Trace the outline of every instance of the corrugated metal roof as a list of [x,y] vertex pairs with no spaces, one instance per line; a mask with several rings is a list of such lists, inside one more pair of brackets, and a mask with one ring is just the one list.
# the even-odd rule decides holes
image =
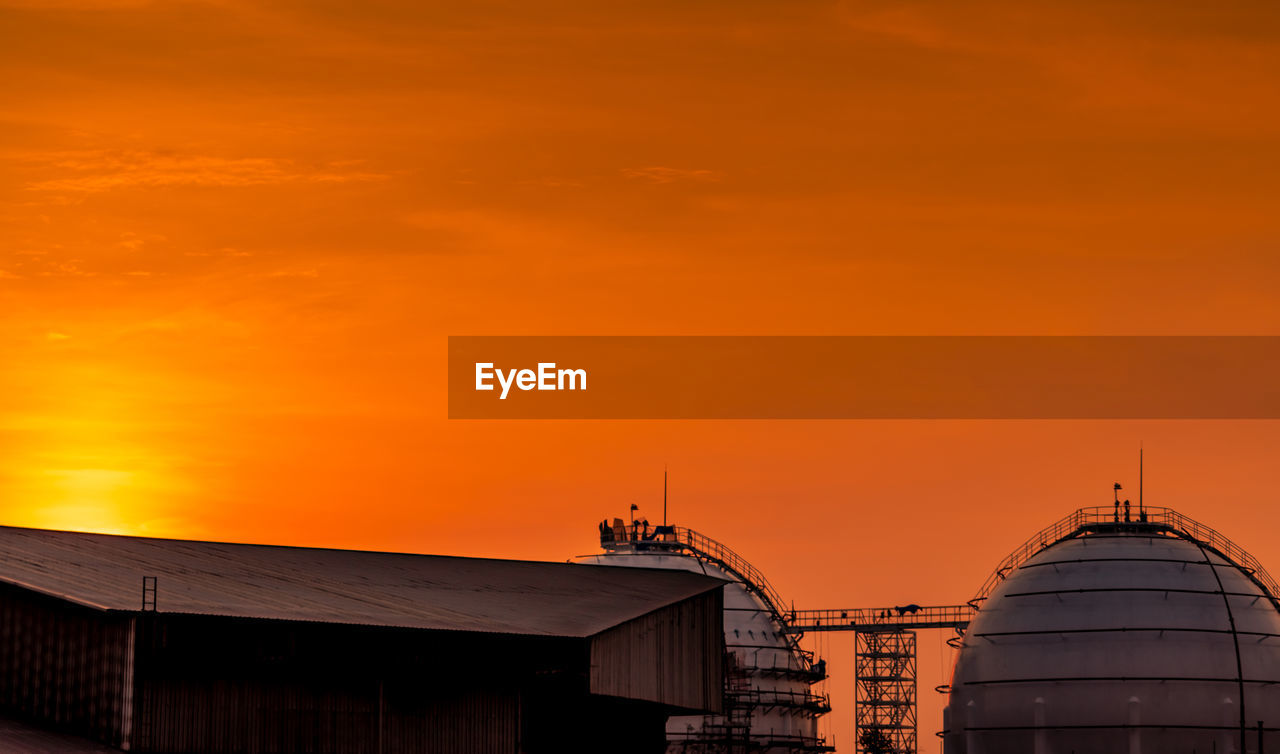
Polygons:
[[615,568],[589,565],[162,539],[0,526],[0,580],[102,610],[141,610],[143,577],[157,577],[156,608],[161,612],[534,635],[584,637],[724,584],[710,577],[678,571]]

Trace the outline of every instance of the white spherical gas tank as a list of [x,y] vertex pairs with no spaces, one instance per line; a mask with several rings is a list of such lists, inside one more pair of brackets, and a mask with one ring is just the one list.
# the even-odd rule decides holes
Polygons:
[[[669,753],[689,754],[724,750],[725,741],[750,745],[750,750],[772,754],[831,751],[819,735],[818,718],[830,710],[825,697],[813,691],[812,684],[825,678],[825,663],[796,652],[783,630],[783,626],[761,598],[738,575],[681,545],[674,527],[662,527],[671,534],[666,540],[633,541],[625,535],[605,538],[606,553],[580,558],[579,562],[599,565],[687,570],[729,580],[724,590],[724,623],[726,646],[729,653],[729,686],[726,690],[726,711],[725,715],[671,717],[668,724]],[[711,542],[699,536],[699,542]]]

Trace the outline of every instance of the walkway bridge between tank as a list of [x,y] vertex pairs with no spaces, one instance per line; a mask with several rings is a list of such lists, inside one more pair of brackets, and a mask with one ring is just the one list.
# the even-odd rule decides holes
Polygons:
[[882,632],[927,629],[940,629],[951,628],[963,632],[977,611],[971,604],[923,607],[913,604],[883,608],[794,610],[787,612],[787,631],[798,634],[820,631]]

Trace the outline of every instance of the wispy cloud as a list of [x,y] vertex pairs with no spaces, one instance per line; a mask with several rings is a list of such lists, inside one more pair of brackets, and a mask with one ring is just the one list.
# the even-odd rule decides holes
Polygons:
[[216,250],[195,250],[183,252],[183,255],[189,257],[216,257],[245,258],[253,256],[252,252],[242,250],[232,247],[224,247]]
[[150,188],[184,186],[236,187],[294,183],[340,183],[383,180],[386,174],[354,169],[357,163],[348,162],[311,166],[286,159],[259,157],[232,158],[215,156],[137,151],[87,150],[22,156],[29,162],[43,162],[51,168],[72,174],[29,183],[28,188],[36,191],[94,193],[126,188]]
[[625,168],[621,171],[624,176],[631,179],[640,180],[655,184],[666,184],[678,182],[710,182],[720,180],[722,176],[719,172],[705,169],[689,169],[659,166],[651,166],[635,168]]
[[131,231],[125,231],[120,234],[120,239],[116,244],[117,247],[132,252],[138,252],[145,248],[148,244],[163,242],[169,240],[163,235],[152,233],[142,233]]
[[264,277],[271,278],[317,278],[321,275],[318,270],[314,268],[306,268],[302,269],[282,269],[273,271],[265,274]]
[[955,89],[954,71],[968,70],[972,79],[988,87],[1011,82],[1023,87],[1015,96],[1045,99],[1038,107],[1078,111],[1125,110],[1152,119],[1165,129],[1173,117],[1180,123],[1212,123],[1232,129],[1256,128],[1258,118],[1242,115],[1240,105],[1274,98],[1276,44],[1253,29],[1251,19],[1264,4],[1238,3],[1206,24],[1202,5],[1191,2],[1161,3],[1158,24],[1150,23],[1149,14],[1133,12],[1122,4],[1092,3],[1058,3],[1032,9],[1000,0],[969,4],[839,2],[834,13],[843,26],[855,32],[894,42],[912,53],[914,71],[939,71],[938,85]]
[[94,277],[98,273],[87,270],[82,266],[83,260],[77,259],[70,259],[68,260],[55,262],[47,266],[44,270],[39,273],[42,277]]

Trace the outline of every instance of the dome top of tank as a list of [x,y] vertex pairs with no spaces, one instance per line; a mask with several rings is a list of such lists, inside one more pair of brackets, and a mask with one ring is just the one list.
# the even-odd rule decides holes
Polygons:
[[1084,508],[1036,535],[1002,563],[974,601],[979,610],[965,634],[955,668],[945,727],[947,751],[961,754],[1014,752],[1101,751],[1220,752],[1257,750],[1259,736],[1280,747],[1280,606],[1275,583],[1253,557],[1212,529],[1168,509],[1147,508],[1132,520],[1122,520],[1117,508]]

